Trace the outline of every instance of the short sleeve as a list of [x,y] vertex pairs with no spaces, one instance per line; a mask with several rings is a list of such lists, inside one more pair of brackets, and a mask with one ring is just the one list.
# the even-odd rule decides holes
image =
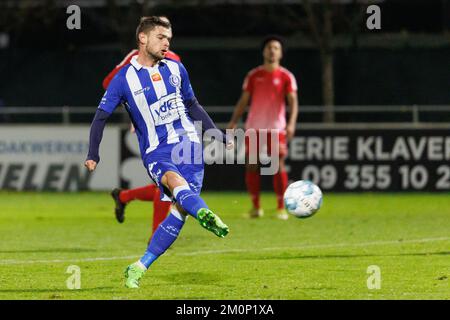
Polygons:
[[181,80],[181,93],[184,101],[190,100],[194,98],[195,96],[192,86],[190,82],[189,76],[187,71],[183,64],[180,63],[179,65]]
[[286,77],[286,82],[285,86],[286,94],[291,92],[295,92],[298,91],[298,88],[296,79],[292,73],[291,72],[287,72],[285,73]]
[[122,78],[117,74],[111,81],[106,90],[99,104],[98,108],[103,110],[111,114],[122,101],[123,97]]
[[245,91],[249,92],[250,94],[253,92],[254,84],[253,86],[254,81],[253,72],[249,72],[246,76],[243,83],[242,90]]

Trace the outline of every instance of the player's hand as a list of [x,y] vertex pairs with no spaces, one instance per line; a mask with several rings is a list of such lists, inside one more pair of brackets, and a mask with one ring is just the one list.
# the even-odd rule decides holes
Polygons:
[[98,163],[93,160],[86,160],[85,163],[85,167],[91,172],[93,172],[95,169],[97,165],[97,164]]
[[135,128],[133,124],[131,122],[130,127],[130,131],[131,133],[135,133]]
[[288,141],[292,139],[294,137],[295,131],[295,125],[288,125],[286,128],[286,133],[287,139]]
[[227,142],[226,145],[226,149],[228,150],[232,150],[234,147],[234,141],[231,140]]

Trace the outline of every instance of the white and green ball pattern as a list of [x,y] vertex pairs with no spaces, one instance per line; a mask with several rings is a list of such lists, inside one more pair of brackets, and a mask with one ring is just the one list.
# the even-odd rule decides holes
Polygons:
[[306,218],[310,217],[316,213],[320,208],[322,204],[323,198],[322,192],[320,188],[312,182],[308,180],[301,180],[293,183],[289,185],[284,194],[284,202],[286,210],[291,214],[299,218]]

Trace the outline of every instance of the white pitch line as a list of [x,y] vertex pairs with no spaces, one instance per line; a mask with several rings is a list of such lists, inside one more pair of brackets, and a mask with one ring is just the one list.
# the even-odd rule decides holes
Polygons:
[[[306,245],[301,246],[279,247],[256,248],[250,249],[235,249],[213,250],[187,252],[173,253],[169,252],[165,255],[184,256],[208,255],[213,254],[233,253],[254,252],[255,250],[264,251],[293,250],[310,249],[330,248],[347,247],[359,247],[385,245],[396,245],[416,243],[423,243],[439,241],[445,241],[450,240],[450,237],[440,237],[436,238],[429,238],[405,240],[399,241],[400,240],[377,241],[357,243],[338,243],[328,244]],[[0,265],[34,264],[55,263],[63,263],[92,262],[99,261],[122,260],[126,260],[139,258],[141,256],[132,256],[99,257],[90,258],[70,259],[38,260],[15,260],[11,259],[7,260],[0,260]]]
[[424,243],[429,242],[450,240],[450,237],[440,237],[438,238],[425,238],[421,239],[401,240],[377,241],[358,243],[338,243],[328,244],[308,245],[285,247],[271,247],[265,248],[243,249],[231,249],[217,250],[201,251],[182,253],[178,253],[175,255],[191,256],[189,255],[209,254],[232,253],[252,252],[256,250],[267,251],[271,251],[299,249],[317,249],[324,248],[347,247],[360,247],[382,245],[400,244],[407,243]]
[[74,262],[72,263],[81,262],[92,262],[99,261],[118,260],[122,260],[138,258],[141,256],[123,256],[121,257],[99,257],[95,258],[65,259],[43,260],[12,260],[14,259],[6,260],[0,260],[0,265],[6,265],[27,264],[51,263],[61,263]]

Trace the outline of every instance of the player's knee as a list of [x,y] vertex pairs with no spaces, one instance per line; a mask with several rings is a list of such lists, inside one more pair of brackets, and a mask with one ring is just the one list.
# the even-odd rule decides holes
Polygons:
[[164,175],[161,180],[164,186],[165,186],[172,192],[176,187],[184,185],[188,185],[188,184],[185,179],[178,174],[178,173],[170,171],[169,171],[164,174]]

